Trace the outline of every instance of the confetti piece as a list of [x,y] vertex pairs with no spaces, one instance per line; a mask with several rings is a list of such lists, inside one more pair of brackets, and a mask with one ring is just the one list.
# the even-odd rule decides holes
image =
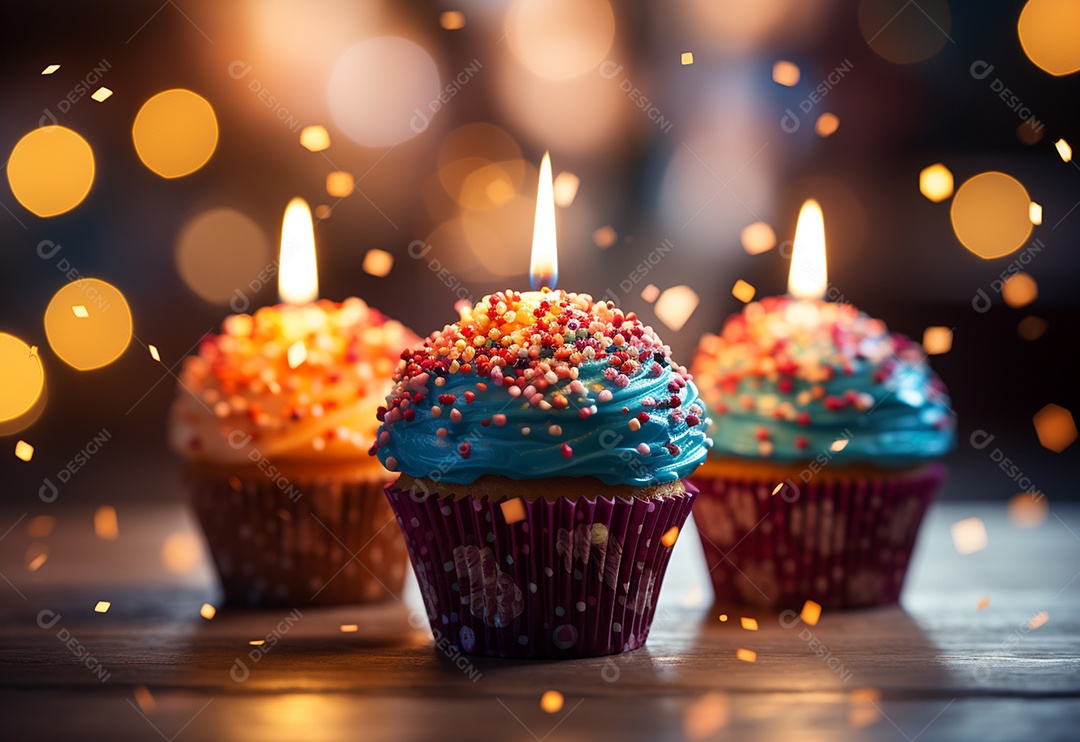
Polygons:
[[50,75],[54,73],[61,68],[59,64],[51,64],[42,70],[41,75]]
[[820,618],[822,610],[822,606],[813,600],[806,600],[800,613],[800,617],[802,621],[811,626],[816,626]]
[[799,67],[793,63],[785,60],[780,60],[774,63],[772,71],[772,78],[774,82],[787,87],[792,87],[799,83],[801,75]]
[[543,693],[540,700],[540,706],[542,710],[550,714],[558,713],[563,708],[564,702],[564,697],[560,692],[553,690],[548,690]]
[[774,496],[780,492],[784,486],[784,482],[781,482],[774,488],[771,494]]
[[1001,289],[1002,296],[1006,304],[1012,308],[1020,308],[1034,302],[1038,296],[1038,288],[1037,283],[1031,275],[1025,272],[1020,272],[1008,277],[1003,283]]
[[750,224],[743,228],[740,235],[740,240],[743,248],[748,254],[753,255],[761,254],[774,248],[776,244],[776,236],[772,226],[765,222],[759,221]]
[[115,541],[118,537],[118,523],[117,512],[114,507],[105,505],[97,508],[94,514],[94,526],[95,534],[103,540],[110,541]]
[[1049,513],[1048,499],[1041,492],[1037,494],[1029,492],[1015,494],[1007,503],[1007,514],[1011,523],[1020,528],[1033,528],[1045,522]]
[[307,358],[306,344],[302,341],[297,341],[288,348],[287,355],[287,362],[290,369],[294,369],[301,365]]
[[34,453],[34,447],[30,444],[20,439],[16,444],[14,449],[16,457],[25,462],[30,462]]
[[365,255],[362,265],[362,269],[370,275],[377,277],[385,277],[390,273],[393,266],[394,258],[392,254],[380,249],[370,249]]
[[830,450],[833,452],[839,452],[844,450],[849,442],[847,439],[839,439],[830,444]]
[[208,603],[204,603],[201,607],[199,612],[201,617],[207,620],[210,620],[214,618],[216,614],[216,608],[212,605]]
[[957,552],[963,555],[971,554],[986,548],[988,541],[987,533],[983,521],[978,518],[969,518],[955,523],[951,526],[951,533]]
[[606,225],[594,231],[592,236],[595,244],[601,249],[605,249],[609,248],[617,242],[618,237],[616,232],[613,227]]
[[43,515],[33,517],[28,523],[26,530],[28,536],[35,538],[44,538],[50,536],[57,522],[55,516]]
[[320,125],[306,126],[301,130],[299,142],[302,146],[312,152],[317,152],[322,151],[330,147],[331,141],[326,128]]
[[160,363],[161,359],[158,350],[154,344],[148,344],[148,350],[153,360]]
[[1019,336],[1026,341],[1036,341],[1044,335],[1048,328],[1048,323],[1042,318],[1035,316],[1028,316],[1019,322],[1017,329]]
[[133,693],[136,702],[141,710],[145,713],[153,712],[156,708],[156,701],[146,686],[140,685],[134,688]]
[[727,614],[720,614],[719,618],[720,622],[725,622],[729,619],[728,618]]
[[252,646],[261,646],[265,644],[265,640],[261,639],[256,639],[258,640],[251,640],[247,643]]
[[89,97],[98,102],[103,102],[113,95],[113,91],[107,87],[101,86]]
[[954,185],[953,173],[941,163],[936,163],[922,170],[919,175],[919,190],[926,198],[935,203],[943,201],[953,195]]
[[673,331],[679,331],[696,309],[700,301],[698,294],[689,287],[684,285],[670,287],[661,293],[654,306],[654,311],[659,320]]
[[458,30],[464,27],[466,22],[464,13],[459,11],[446,11],[440,14],[439,22],[442,27],[447,30]]
[[681,55],[681,64],[685,66],[692,65],[694,62],[693,52],[683,52]]
[[524,504],[521,498],[513,498],[515,499],[505,500],[500,503],[500,507],[504,518],[508,526],[525,520],[526,514]]
[[946,353],[951,350],[953,339],[953,332],[950,328],[939,326],[926,327],[924,331],[922,343],[924,352],[930,355],[938,355]]
[[755,631],[759,630],[758,623],[756,619],[749,617],[741,617],[740,620],[741,626],[744,630]]
[[722,728],[726,726],[730,718],[730,706],[728,698],[725,694],[718,692],[709,692],[688,707],[683,718],[683,727],[684,737],[689,740],[703,740],[711,737]]
[[1041,205],[1035,202],[1031,202],[1029,206],[1029,219],[1033,225],[1041,225],[1043,218],[1043,209]]
[[1056,404],[1047,404],[1034,416],[1033,420],[1040,444],[1052,451],[1059,453],[1072,444],[1077,439],[1077,430],[1074,420],[1070,411]]
[[42,544],[38,543],[32,543],[28,548],[25,557],[25,561],[28,571],[33,572],[37,571],[45,562],[48,558],[49,554],[48,548]]
[[745,662],[752,663],[756,662],[757,653],[753,651],[743,648],[738,648],[736,654],[737,659]]
[[673,526],[665,532],[662,537],[661,542],[665,547],[670,548],[674,545],[679,535],[680,530],[678,526]]
[[1064,162],[1070,162],[1072,159],[1072,148],[1063,138],[1054,143],[1059,155]]
[[840,122],[838,117],[832,113],[826,112],[819,116],[815,124],[815,132],[823,138],[827,138],[833,134],[838,130]]
[[1048,613],[1049,612],[1043,611],[1030,618],[1028,622],[1029,628],[1033,630],[1038,628],[1046,624],[1049,618]]
[[731,292],[733,296],[744,303],[749,303],[754,297],[756,293],[756,287],[739,278],[734,285]]
[[986,596],[979,600],[977,606],[977,610],[982,611],[990,605],[990,596]]
[[93,610],[97,613],[105,613],[109,610],[111,606],[111,602],[107,601],[98,601]]
[[89,316],[88,311],[84,305],[73,305],[72,310],[73,314],[78,318],[88,318]]
[[339,626],[339,631],[343,633],[353,633],[357,632],[359,628],[357,624],[343,624]]
[[352,174],[344,171],[336,171],[328,174],[326,178],[326,191],[330,196],[340,198],[346,197],[351,194],[354,188],[354,180]]
[[579,176],[567,171],[563,171],[555,179],[553,184],[555,205],[561,208],[569,207],[575,199],[579,188],[580,182]]

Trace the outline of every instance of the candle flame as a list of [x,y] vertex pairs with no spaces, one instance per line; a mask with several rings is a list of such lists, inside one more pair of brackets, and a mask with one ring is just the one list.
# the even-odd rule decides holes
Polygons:
[[278,289],[281,300],[287,304],[298,305],[314,301],[318,295],[318,278],[312,215],[307,202],[301,198],[294,198],[288,203],[283,220],[278,271]]
[[808,300],[821,299],[826,295],[828,285],[824,222],[821,207],[815,199],[808,199],[801,208],[797,222],[789,274],[788,290],[790,295],[798,299]]
[[530,267],[530,284],[535,291],[543,287],[554,288],[558,278],[558,265],[553,180],[549,153],[545,153],[540,168]]

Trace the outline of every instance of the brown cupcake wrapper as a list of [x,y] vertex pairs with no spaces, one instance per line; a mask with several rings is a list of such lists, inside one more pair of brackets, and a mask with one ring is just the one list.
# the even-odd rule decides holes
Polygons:
[[374,477],[363,481],[311,477],[290,479],[248,473],[223,477],[189,471],[188,478],[192,503],[214,559],[227,604],[255,608],[353,604],[379,601],[401,595],[408,562],[405,546],[383,492],[385,481]]
[[891,604],[898,601],[922,519],[945,477],[945,468],[935,463],[915,473],[905,472],[892,477],[836,477],[803,483],[788,480],[778,489],[779,479],[695,476],[693,480],[701,490],[693,512],[701,536],[717,605],[736,604],[799,610],[808,599],[828,608],[849,608]]

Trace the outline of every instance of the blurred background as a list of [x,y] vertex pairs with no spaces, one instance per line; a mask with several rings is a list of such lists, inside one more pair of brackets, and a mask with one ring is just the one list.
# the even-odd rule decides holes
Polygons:
[[[1059,500],[1080,498],[1074,424],[1080,265],[1080,175],[1069,146],[1080,118],[1078,4],[1059,0],[987,4],[973,0],[676,0],[659,4],[590,0],[410,2],[245,0],[112,1],[102,6],[71,2],[4,4],[1,144],[7,176],[0,188],[0,395],[0,493],[10,507],[40,508],[40,496],[71,504],[181,497],[180,466],[165,446],[165,420],[178,362],[229,313],[277,302],[276,260],[283,210],[291,197],[304,197],[315,214],[322,297],[359,296],[424,334],[454,319],[453,303],[507,287],[526,288],[538,162],[550,149],[556,181],[561,286],[616,301],[654,324],[688,365],[698,340],[751,298],[784,293],[797,209],[812,196],[825,211],[831,292],[912,337],[926,340],[960,417],[960,436],[945,497],[1002,500],[1027,490]],[[109,323],[71,323],[72,279],[102,280],[78,289],[86,300],[118,307]],[[40,494],[46,477],[59,491]]]

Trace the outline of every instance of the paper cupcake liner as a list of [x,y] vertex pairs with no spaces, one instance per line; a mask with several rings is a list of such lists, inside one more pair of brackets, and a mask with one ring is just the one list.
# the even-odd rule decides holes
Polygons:
[[787,483],[774,495],[778,480],[694,477],[700,491],[694,511],[718,605],[739,604],[799,610],[808,598],[827,608],[848,608],[892,604],[899,598],[921,521],[946,474],[942,465],[931,465],[922,474],[877,478]]
[[193,473],[189,478],[193,505],[216,565],[227,604],[256,608],[348,604],[381,601],[402,592],[408,556],[383,492],[385,481],[339,481],[331,479],[290,479],[287,488],[265,476],[201,476]]
[[470,654],[511,658],[577,658],[620,653],[645,644],[676,532],[663,539],[674,528],[681,528],[690,512],[696,492],[690,485],[686,495],[652,499],[557,499],[553,501],[514,498],[498,501],[468,496],[456,499],[452,492],[417,495],[387,485],[386,493],[404,535],[435,639]]

